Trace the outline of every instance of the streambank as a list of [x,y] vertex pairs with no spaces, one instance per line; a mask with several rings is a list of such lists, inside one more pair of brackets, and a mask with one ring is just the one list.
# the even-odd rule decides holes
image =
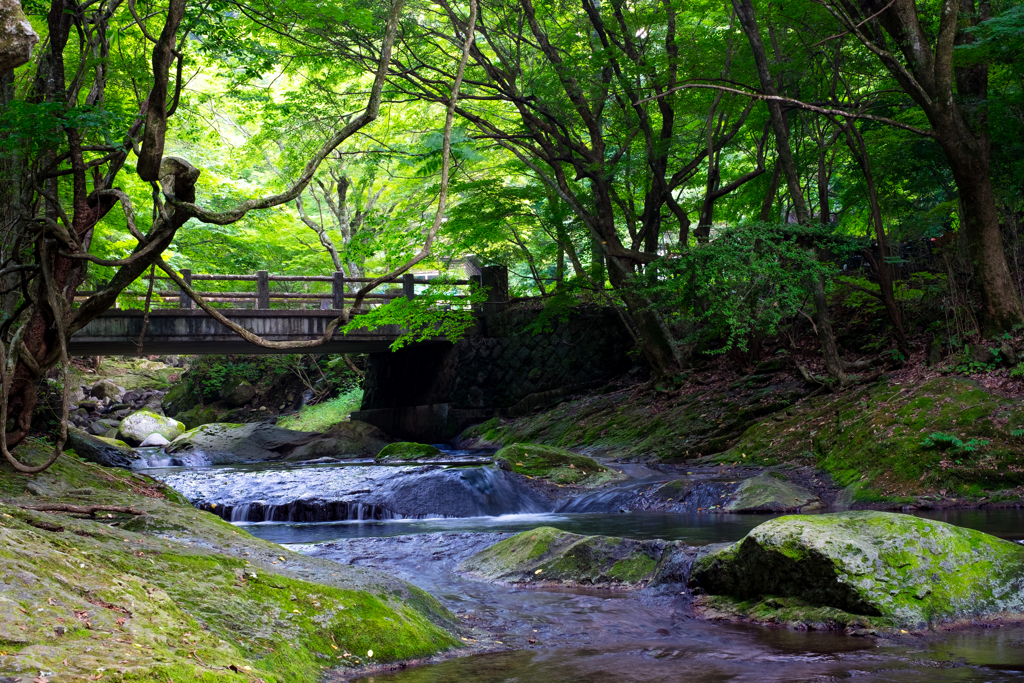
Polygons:
[[[459,645],[457,619],[426,592],[387,574],[300,555],[260,539],[190,505],[176,491],[142,474],[100,467],[63,455],[49,471],[29,478],[0,465],[0,678],[7,680],[79,680],[100,675],[126,681],[177,680],[298,681],[316,681],[326,668],[353,666],[368,660],[400,661],[432,654]],[[145,514],[108,511],[80,515],[29,509],[29,507],[109,505]],[[17,450],[21,460],[40,461],[46,453],[30,443]]]
[[969,506],[1024,503],[1024,403],[1018,382],[941,373],[916,367],[884,376],[874,383],[833,393],[815,392],[779,368],[732,381],[692,372],[683,384],[665,391],[646,390],[641,386],[608,386],[606,392],[577,397],[547,411],[516,418],[496,418],[465,431],[457,443],[467,446],[498,445],[520,441],[547,444],[623,461],[642,462],[675,471],[725,467],[753,472],[759,468],[827,482],[819,488],[818,497],[836,498],[831,489],[843,490],[843,506],[880,508]]

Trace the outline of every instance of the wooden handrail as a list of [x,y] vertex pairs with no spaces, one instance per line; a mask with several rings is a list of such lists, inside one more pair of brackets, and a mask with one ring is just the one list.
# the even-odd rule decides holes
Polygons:
[[[223,282],[250,282],[255,284],[255,291],[195,291],[198,295],[209,301],[219,303],[247,303],[253,301],[256,310],[267,310],[271,308],[271,301],[330,301],[330,309],[343,309],[345,300],[357,298],[357,293],[345,291],[350,284],[362,284],[377,281],[369,277],[349,278],[339,271],[327,276],[272,275],[267,271],[259,271],[253,275],[230,274],[194,274],[188,269],[181,269],[181,278],[189,285],[198,281]],[[415,285],[438,284],[457,287],[483,283],[483,275],[472,279],[445,280],[439,276],[416,276],[408,272],[401,277],[387,279],[379,284],[392,286],[396,291],[389,293],[372,293],[365,295],[364,299],[378,301],[402,298],[412,299],[417,296]],[[270,282],[305,282],[330,283],[330,290],[322,292],[273,292],[270,288]],[[193,301],[178,288],[152,292],[160,301],[154,302],[156,306],[166,308],[168,298],[177,298],[178,308],[193,309]],[[95,294],[95,290],[79,290],[74,297],[79,300]],[[144,298],[144,293],[122,292],[120,296],[132,298]],[[153,280],[171,281],[167,276],[155,276]],[[452,299],[468,299],[466,295],[453,295]]]

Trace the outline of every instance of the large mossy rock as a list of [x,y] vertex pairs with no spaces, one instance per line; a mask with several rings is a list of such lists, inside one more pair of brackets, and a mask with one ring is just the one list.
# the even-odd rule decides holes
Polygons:
[[249,382],[239,379],[237,379],[225,384],[220,393],[222,401],[228,405],[234,407],[240,407],[246,405],[256,396],[257,390]]
[[879,512],[850,512],[833,514],[779,517],[757,527],[739,542],[707,553],[694,562],[690,583],[710,595],[727,596],[737,602],[732,607],[765,620],[777,620],[770,613],[773,608],[784,612],[795,605],[831,610],[825,620],[843,628],[857,622],[855,614],[869,618],[861,623],[916,629],[951,621],[980,619],[1005,614],[1021,616],[1024,611],[1024,546],[972,530],[914,516]]
[[579,455],[556,447],[525,443],[516,443],[501,448],[495,455],[496,460],[503,461],[507,468],[517,473],[533,477],[549,479],[559,484],[576,483],[592,475],[607,473],[608,469],[590,457]]
[[[104,470],[74,458],[59,458],[52,468],[30,480],[47,484],[49,503],[102,504],[131,507],[147,514],[88,519],[23,509],[22,505],[39,503],[39,493],[27,493],[25,476],[0,466],[0,650],[0,681],[52,680],[57,681],[114,680],[139,683],[157,681],[316,681],[324,679],[323,663],[339,668],[425,657],[458,645],[456,618],[423,590],[377,571],[299,554],[258,538],[192,506],[172,489],[141,474],[116,469]],[[49,451],[33,443],[22,444],[15,453],[24,463],[44,462]]]
[[187,411],[198,405],[199,401],[198,397],[189,391],[188,382],[183,381],[176,384],[171,388],[167,392],[163,397],[161,406],[167,416],[176,416],[180,413]]
[[398,442],[385,446],[377,455],[375,460],[382,461],[408,461],[439,456],[441,452],[439,449],[431,445],[412,442]]
[[186,431],[185,425],[177,420],[159,415],[149,410],[140,410],[124,418],[119,427],[119,437],[128,444],[137,445],[141,443],[152,434],[159,434],[171,442]]
[[311,460],[323,457],[346,458],[372,457],[391,440],[380,430],[366,423],[354,421],[336,424],[324,433],[294,431],[266,424],[235,424],[225,423],[207,424],[188,431],[173,441],[164,451],[188,464],[226,464],[250,462]]
[[583,536],[548,527],[541,527],[513,536],[474,555],[460,564],[459,571],[471,578],[507,583],[556,583],[574,585],[600,585],[633,588],[653,583],[684,581],[691,560],[683,543],[658,540],[638,540],[601,536]]
[[795,512],[803,508],[816,509],[822,506],[821,501],[812,491],[766,473],[743,482],[731,497],[723,509],[728,512],[751,513],[776,512]]
[[142,459],[142,455],[122,441],[92,435],[80,429],[69,426],[67,445],[78,455],[88,461],[107,467],[130,468]]

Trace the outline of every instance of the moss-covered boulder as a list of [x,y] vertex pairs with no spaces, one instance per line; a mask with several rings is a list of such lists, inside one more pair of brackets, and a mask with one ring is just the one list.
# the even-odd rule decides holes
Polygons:
[[325,433],[296,431],[259,423],[242,424],[220,423],[203,425],[187,432],[173,441],[164,451],[190,464],[227,464],[249,462],[313,460],[321,457],[348,458],[372,457],[391,440],[376,427],[359,421],[337,423]]
[[163,397],[161,406],[165,414],[172,417],[189,410],[200,404],[199,398],[194,393],[189,390],[189,382],[181,381],[170,388]]
[[173,416],[185,425],[186,430],[191,430],[204,425],[218,422],[219,416],[215,408],[197,404],[186,410],[177,413]]
[[257,392],[256,388],[246,381],[241,379],[236,379],[225,384],[220,393],[221,400],[228,405],[234,407],[240,407],[246,405],[256,396]]
[[186,431],[185,425],[177,420],[159,415],[149,410],[141,410],[127,416],[121,421],[118,434],[121,440],[132,445],[138,445],[152,434],[159,434],[171,442]]
[[[458,570],[469,578],[507,583],[555,583],[571,585],[597,585],[626,588],[636,588],[670,576],[676,581],[683,580],[689,563],[685,545],[680,542],[668,542],[660,540],[638,540],[601,536],[583,536],[548,527],[542,527],[513,536],[488,548],[465,560]],[[681,571],[679,566],[681,558],[685,566]]]
[[[73,458],[60,458],[51,470],[35,477],[43,483],[62,482],[61,493],[41,502],[132,506],[146,515],[101,514],[95,520],[28,510],[19,505],[40,503],[40,496],[25,493],[25,478],[0,463],[0,677],[0,681],[45,678],[55,681],[96,679],[130,681],[312,682],[323,679],[324,668],[422,657],[456,646],[454,617],[424,591],[382,573],[301,555],[256,537],[184,502],[174,491],[141,474],[99,467]],[[30,463],[41,462],[46,451],[28,452],[22,447],[17,456]]]
[[[780,517],[758,526],[741,541],[705,554],[694,563],[690,583],[707,594],[729,597],[737,611],[771,621],[773,611],[798,610],[805,620],[818,620],[843,627],[864,623],[900,628],[920,629],[950,621],[981,619],[1007,614],[1024,615],[1024,546],[972,530],[907,515],[879,512],[849,512],[834,514]],[[827,616],[815,615],[814,608],[827,611]],[[726,603],[716,601],[716,609]]]
[[726,512],[751,513],[784,512],[794,512],[802,510],[819,509],[823,505],[815,493],[769,472],[745,481],[740,485],[723,508]]
[[381,461],[413,461],[419,459],[436,457],[441,455],[441,451],[437,448],[431,445],[423,444],[412,442],[397,442],[386,446],[376,455],[376,460]]
[[557,447],[526,443],[517,443],[503,447],[496,453],[495,458],[503,463],[511,471],[532,477],[548,479],[559,484],[577,483],[594,475],[607,474],[609,470],[592,458],[574,453]]
[[107,467],[129,468],[141,461],[142,455],[122,441],[89,434],[81,429],[69,426],[67,446],[78,455],[88,461]]

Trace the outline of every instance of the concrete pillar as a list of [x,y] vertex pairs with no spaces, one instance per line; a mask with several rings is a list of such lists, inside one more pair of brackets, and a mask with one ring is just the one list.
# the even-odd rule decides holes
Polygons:
[[345,281],[344,272],[340,271],[335,271],[333,274],[332,288],[333,300],[333,308],[339,310],[344,309],[344,303]]
[[411,273],[405,273],[403,276],[403,293],[406,299],[410,301],[416,297],[415,291],[414,278],[415,276]]
[[[192,309],[194,303],[190,297],[182,290],[179,296],[179,307],[185,309]],[[191,287],[192,281],[192,271],[189,269],[182,269],[180,273],[185,283]]]
[[257,309],[270,309],[270,304],[269,275],[268,271],[262,270],[256,272],[257,280]]
[[481,286],[487,291],[487,298],[482,307],[484,316],[492,315],[503,311],[509,301],[508,278],[508,271],[506,266],[486,266],[481,269]]

